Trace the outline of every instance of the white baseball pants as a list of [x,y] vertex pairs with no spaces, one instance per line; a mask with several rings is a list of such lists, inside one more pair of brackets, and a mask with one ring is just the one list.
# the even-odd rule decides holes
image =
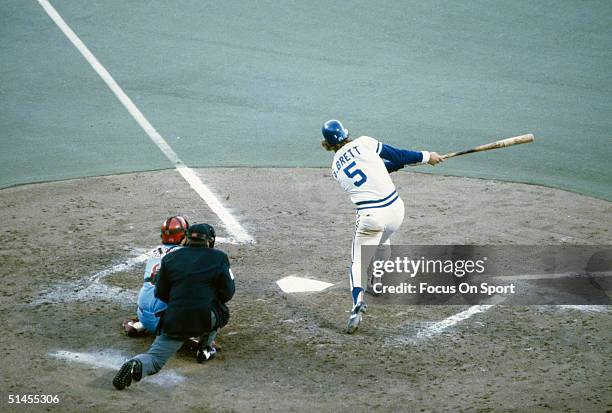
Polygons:
[[[380,208],[369,208],[357,210],[355,230],[352,246],[352,259],[350,273],[350,287],[352,292],[354,288],[362,288],[362,268],[361,263],[364,262],[369,265],[373,258],[380,259],[387,259],[390,252],[390,238],[395,231],[401,226],[404,218],[404,203],[400,197],[390,205]],[[370,245],[379,246],[376,250],[368,248],[362,251],[361,246]]]

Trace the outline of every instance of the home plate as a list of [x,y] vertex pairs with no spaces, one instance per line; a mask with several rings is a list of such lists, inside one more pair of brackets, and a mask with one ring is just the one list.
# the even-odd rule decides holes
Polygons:
[[328,288],[334,284],[321,281],[305,278],[293,276],[288,276],[281,279],[276,282],[282,291],[286,293],[309,292],[313,292],[322,291]]

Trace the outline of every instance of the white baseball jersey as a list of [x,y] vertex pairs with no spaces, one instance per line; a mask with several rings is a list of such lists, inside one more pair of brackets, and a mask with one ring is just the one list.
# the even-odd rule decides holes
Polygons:
[[332,175],[340,184],[343,189],[350,194],[351,200],[359,209],[383,207],[395,201],[398,196],[397,192],[383,161],[379,154],[382,148],[382,143],[371,137],[362,136],[344,145],[335,154],[332,165]]

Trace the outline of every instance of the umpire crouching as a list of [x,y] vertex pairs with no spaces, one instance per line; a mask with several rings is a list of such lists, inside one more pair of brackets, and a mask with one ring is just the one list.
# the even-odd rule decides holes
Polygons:
[[155,296],[168,304],[168,308],[162,313],[158,329],[158,335],[147,352],[136,356],[124,363],[113,379],[114,388],[121,390],[130,385],[132,380],[138,381],[144,376],[157,373],[174,353],[180,349],[185,339],[192,337],[200,337],[196,358],[199,363],[213,358],[217,350],[212,345],[219,329],[227,324],[229,317],[229,311],[225,303],[231,299],[235,291],[234,277],[232,273],[227,255],[223,252],[214,248],[215,236],[214,228],[207,224],[194,224],[188,230],[186,246],[170,253],[163,257],[155,285]]

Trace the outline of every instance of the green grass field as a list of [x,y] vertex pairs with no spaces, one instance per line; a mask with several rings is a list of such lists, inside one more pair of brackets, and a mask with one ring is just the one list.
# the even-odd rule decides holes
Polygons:
[[[199,2],[53,1],[54,6],[178,154],[189,166],[287,166],[292,167],[327,166],[330,156],[319,148],[320,125],[329,118],[340,118],[355,135],[366,134],[400,147],[448,152],[523,133],[533,132],[538,140],[532,145],[465,157],[436,168],[437,173],[512,180],[554,186],[610,200],[612,196],[611,139],[612,75],[612,3],[607,1],[401,2],[249,2],[245,1]],[[0,186],[47,180],[172,167],[36,2],[6,1],[0,5],[0,131]]]

